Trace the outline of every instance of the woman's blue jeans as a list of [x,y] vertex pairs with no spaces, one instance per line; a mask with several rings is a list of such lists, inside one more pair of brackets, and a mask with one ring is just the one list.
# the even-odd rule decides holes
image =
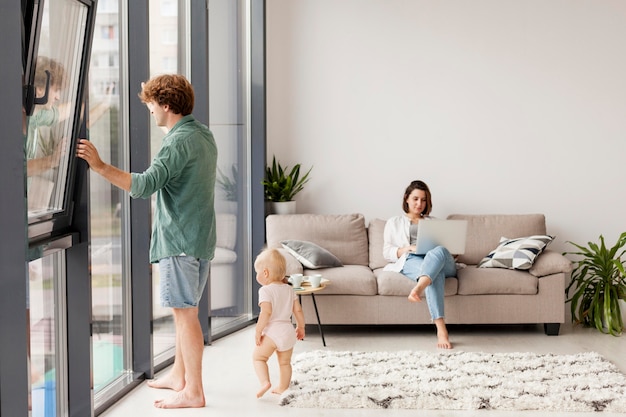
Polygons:
[[456,266],[454,258],[446,248],[442,246],[438,246],[428,252],[424,255],[409,254],[401,272],[410,279],[417,282],[418,278],[425,275],[431,279],[432,283],[426,288],[425,293],[426,299],[431,317],[433,320],[444,317],[445,277],[456,276]]

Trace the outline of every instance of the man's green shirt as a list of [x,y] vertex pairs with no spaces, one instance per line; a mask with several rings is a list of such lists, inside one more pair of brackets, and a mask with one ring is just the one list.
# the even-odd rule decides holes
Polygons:
[[132,173],[130,196],[134,198],[147,198],[156,192],[156,208],[154,214],[150,252],[150,260],[153,264],[166,257],[185,255],[201,259],[213,260],[216,241],[216,232],[214,202],[214,191],[216,178],[217,148],[211,131],[191,115],[187,115],[177,122],[164,138],[161,148],[146,171],[142,173]]

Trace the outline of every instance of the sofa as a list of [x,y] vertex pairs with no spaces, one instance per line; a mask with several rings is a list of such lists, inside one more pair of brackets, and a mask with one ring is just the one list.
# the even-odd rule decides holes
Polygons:
[[[406,298],[415,283],[401,274],[382,270],[387,263],[383,256],[383,232],[386,220],[373,218],[366,227],[364,215],[356,213],[338,215],[314,214],[270,215],[266,217],[266,247],[278,248],[287,260],[287,273],[319,273],[331,283],[315,295],[321,323],[325,325],[415,325],[432,323],[426,304],[409,302]],[[568,259],[548,247],[539,252],[529,269],[511,269],[499,267],[478,267],[479,263],[499,245],[502,238],[513,238],[547,234],[544,214],[487,214],[483,215],[455,214],[447,218],[467,220],[466,252],[457,258],[459,266],[456,277],[447,277],[445,284],[445,316],[447,324],[543,324],[547,335],[558,335],[561,323],[565,320],[565,286],[573,265]],[[332,263],[311,264],[285,245],[286,241],[310,243],[338,260],[339,267]],[[318,324],[310,297],[301,297],[307,324]]]

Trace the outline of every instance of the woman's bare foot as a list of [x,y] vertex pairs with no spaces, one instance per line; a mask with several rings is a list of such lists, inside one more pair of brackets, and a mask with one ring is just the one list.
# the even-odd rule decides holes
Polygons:
[[179,380],[175,378],[169,374],[164,377],[156,379],[148,380],[147,383],[149,387],[159,389],[170,389],[178,392],[184,389],[185,385],[184,380]]
[[437,337],[438,341],[438,345],[437,343],[438,348],[445,349],[452,349],[452,345],[449,339],[447,333],[446,335],[442,335],[438,333]]
[[421,302],[424,295],[423,292],[419,293],[419,285],[416,285],[411,291],[408,297],[408,300],[412,302]]
[[431,279],[427,276],[421,276],[418,280],[416,285],[411,291],[407,299],[412,302],[419,302],[423,300],[424,296],[424,292],[426,288],[432,283]]
[[437,336],[438,342],[437,347],[443,349],[452,349],[452,345],[449,340],[449,336],[445,322],[443,318],[439,318],[434,320],[436,326],[437,332]]
[[168,409],[177,408],[201,408],[205,406],[205,400],[204,395],[192,396],[188,395],[185,391],[181,391],[168,398],[160,400],[156,400],[153,405],[158,408]]
[[261,389],[257,392],[256,396],[257,398],[261,398],[271,387],[271,385],[270,381],[266,381],[261,387]]

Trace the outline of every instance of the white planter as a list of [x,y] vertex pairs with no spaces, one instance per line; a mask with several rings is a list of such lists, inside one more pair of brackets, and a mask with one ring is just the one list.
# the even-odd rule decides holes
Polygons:
[[296,201],[288,201],[286,202],[270,202],[270,206],[271,214],[280,214],[278,215],[287,214],[296,214]]

